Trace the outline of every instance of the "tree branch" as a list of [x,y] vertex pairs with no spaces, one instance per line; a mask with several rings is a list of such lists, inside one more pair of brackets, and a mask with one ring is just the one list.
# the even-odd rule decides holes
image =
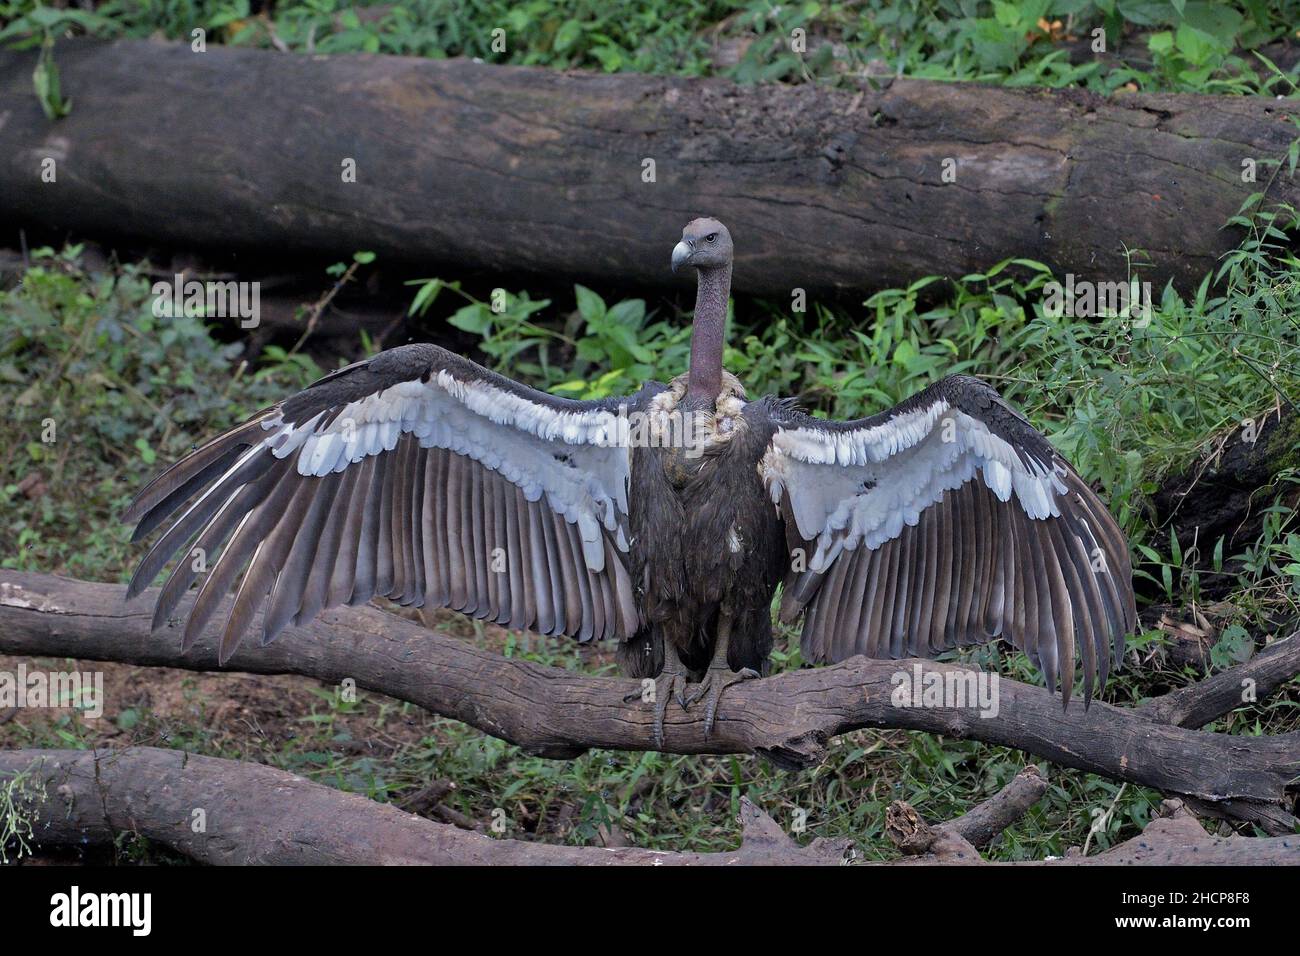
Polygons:
[[[567,847],[493,837],[433,821],[263,765],[149,747],[132,747],[118,750],[34,750],[0,753],[0,788],[8,788],[30,850],[64,846],[110,845],[125,833],[134,833],[209,864],[655,865],[837,865],[849,859],[851,840],[816,839],[806,847],[797,846],[772,819],[746,798],[741,799],[742,840],[738,850],[716,853],[671,852],[634,848]],[[1179,819],[1154,821],[1143,835],[1095,857],[1068,856],[1051,864],[1110,863],[1300,863],[1300,838],[1210,838],[1185,811]],[[898,862],[978,864],[984,861],[953,825],[941,826],[928,854]]]
[[807,847],[798,846],[763,812],[744,797],[741,802],[742,843],[738,850],[724,853],[673,853],[637,848],[570,847],[495,838],[422,818],[356,794],[346,793],[267,766],[150,747],[133,747],[119,750],[35,750],[0,753],[0,786],[22,774],[26,776],[17,811],[31,824],[33,848],[112,843],[120,833],[136,833],[208,864],[524,865],[529,864],[610,865],[685,865],[838,864],[844,860],[851,841],[816,839]]
[[1020,819],[1046,792],[1048,782],[1035,765],[1029,764],[1001,791],[960,817],[933,827],[909,804],[900,800],[893,801],[886,810],[886,835],[901,852],[909,856],[928,854],[949,857],[949,862],[971,862],[971,857],[979,859],[976,847],[986,845],[998,834]]
[[1047,792],[1047,781],[1036,765],[1029,764],[1019,772],[1015,778],[995,796],[973,808],[965,814],[940,826],[959,834],[976,847],[986,846],[993,838],[1016,822]]
[[1145,702],[1133,712],[1157,722],[1188,728],[1201,727],[1241,706],[1247,688],[1253,693],[1252,699],[1263,699],[1300,672],[1300,638],[1293,634],[1290,638],[1272,642],[1247,661],[1196,683]]
[[[1266,737],[1232,736],[1161,724],[1144,713],[1095,702],[1087,712],[1076,701],[1063,711],[1059,698],[1040,687],[1000,679],[995,715],[960,707],[903,707],[892,703],[898,673],[918,667],[948,680],[971,677],[971,669],[932,662],[892,662],[857,657],[837,665],[799,671],[736,685],[723,696],[712,736],[705,736],[700,713],[669,705],[664,751],[675,753],[758,753],[786,767],[805,767],[823,760],[831,737],[868,726],[913,729],[1016,748],[1053,762],[1201,801],[1237,818],[1264,820],[1273,832],[1288,828],[1300,766],[1300,733]],[[434,633],[374,608],[329,611],[304,627],[291,629],[266,648],[244,644],[229,663],[230,669],[258,673],[294,673],[334,683],[351,677],[358,686],[417,704],[544,756],[569,759],[591,748],[651,750],[651,706],[624,698],[641,686],[627,680],[599,679],[504,657]],[[150,635],[148,619],[155,593],[127,609],[119,586],[0,571],[0,653],[116,661],[216,671],[218,624],[210,626],[189,654],[180,656],[177,635]],[[1197,714],[1230,707],[1231,701],[1218,695]],[[1288,655],[1294,637],[1274,645]]]

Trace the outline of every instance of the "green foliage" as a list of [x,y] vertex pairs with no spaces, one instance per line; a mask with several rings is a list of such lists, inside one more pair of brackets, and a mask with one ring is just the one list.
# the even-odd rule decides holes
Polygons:
[[62,97],[60,79],[58,68],[53,58],[53,40],[48,35],[42,43],[40,56],[33,73],[33,81],[34,89],[43,111],[49,120],[55,120],[67,115],[71,108],[71,102]]
[[[223,344],[211,336],[202,318],[155,316],[151,279],[137,267],[128,266],[117,276],[82,272],[78,246],[57,254],[45,248],[32,252],[33,264],[15,290],[0,292],[0,398],[9,410],[0,429],[0,564],[8,568],[62,572],[89,579],[121,577],[128,567],[127,532],[118,521],[130,498],[162,463],[177,459],[200,439],[243,418],[320,375],[317,365],[302,355],[279,363],[270,349],[267,362],[252,375],[238,359],[243,344]],[[25,480],[45,490],[19,490]]]
[[672,378],[684,368],[689,349],[689,326],[653,320],[642,299],[625,300],[608,307],[600,295],[581,285],[575,285],[575,308],[562,324],[540,324],[532,317],[552,305],[550,300],[532,300],[526,292],[510,293],[503,289],[494,290],[491,303],[478,300],[463,291],[459,283],[434,278],[407,283],[419,287],[408,313],[424,315],[444,288],[468,301],[446,319],[452,326],[480,338],[479,347],[494,368],[534,382],[560,395],[588,399],[634,390],[647,380]]
[[117,26],[109,19],[87,11],[46,6],[39,0],[25,0],[25,2],[0,2],[0,44],[22,49],[38,46],[40,51],[32,77],[34,93],[48,119],[55,120],[67,115],[71,108],[71,102],[62,98],[59,71],[53,53],[55,38],[79,30],[93,35],[108,36],[116,32]]
[[111,36],[121,28],[111,16],[79,9],[49,6],[39,0],[0,0],[0,43],[18,49],[26,49],[39,46],[58,37],[77,32],[98,36]]
[[[1240,54],[1289,35],[1294,19],[1288,0],[999,0],[819,0],[783,4],[758,0],[481,0],[367,0],[288,0],[254,15],[247,0],[106,0],[94,13],[45,7],[39,0],[0,1],[0,39],[29,45],[74,31],[95,35],[164,36],[189,42],[200,28],[209,42],[269,46],[314,53],[383,53],[431,57],[470,56],[493,62],[600,70],[696,75],[723,74],[742,82],[779,81],[859,82],[863,75],[898,72],[917,77],[993,81],[1012,85],[1083,86],[1108,93],[1124,85],[1144,89],[1290,93],[1293,80],[1264,59]],[[1106,58],[1093,56],[1096,30],[1104,31]]]
[[[35,805],[46,801],[47,795],[43,786],[33,777],[29,769],[10,776],[0,784],[0,865],[7,865],[32,853],[32,843],[39,839],[34,836],[33,820]],[[7,848],[11,848],[15,855],[14,860],[10,859]]]

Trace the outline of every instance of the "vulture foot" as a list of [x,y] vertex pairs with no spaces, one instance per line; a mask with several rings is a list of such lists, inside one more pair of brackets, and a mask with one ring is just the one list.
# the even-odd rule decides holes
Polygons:
[[684,711],[688,707],[688,702],[685,695],[689,674],[670,648],[666,654],[663,670],[655,680],[655,710],[653,728],[653,737],[656,749],[662,750],[665,742],[664,722],[669,701],[674,696]]
[[734,672],[724,662],[722,666],[714,665],[709,668],[700,682],[695,686],[685,702],[686,707],[703,698],[707,698],[704,715],[705,723],[704,731],[706,739],[710,736],[715,723],[717,707],[723,691],[731,685],[760,677],[759,672],[747,667]]

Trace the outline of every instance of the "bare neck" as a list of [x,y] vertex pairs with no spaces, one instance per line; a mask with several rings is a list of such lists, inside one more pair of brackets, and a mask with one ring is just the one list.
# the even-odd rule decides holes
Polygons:
[[697,296],[693,324],[687,394],[689,400],[711,406],[721,392],[722,376],[723,343],[731,274],[731,265],[698,271]]

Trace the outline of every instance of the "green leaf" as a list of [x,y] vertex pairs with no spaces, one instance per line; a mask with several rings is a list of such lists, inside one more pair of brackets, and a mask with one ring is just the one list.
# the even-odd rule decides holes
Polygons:
[[908,340],[904,340],[899,342],[895,349],[891,360],[896,364],[909,369],[919,356],[918,352],[914,345]]
[[493,313],[485,304],[475,303],[461,308],[450,317],[447,321],[455,327],[464,331],[481,336],[486,334],[493,322]]
[[645,303],[643,299],[624,300],[609,308],[607,318],[622,325],[634,330],[639,330],[644,320],[646,312]]
[[152,466],[155,462],[157,457],[156,453],[145,439],[146,438],[140,437],[135,440],[134,445],[139,451],[142,459],[146,465]]
[[1184,16],[1184,23],[1193,27],[1210,37],[1213,43],[1225,53],[1235,47],[1237,34],[1244,21],[1243,15],[1230,4],[1212,0],[1194,0],[1186,5]]
[[575,284],[575,292],[579,313],[589,323],[598,322],[605,317],[606,307],[602,298],[597,294],[588,288],[579,284]]
[[581,36],[583,27],[579,21],[571,19],[563,24],[557,32],[553,44],[553,50],[558,53],[563,53],[575,44]]
[[442,279],[425,280],[416,294],[408,311],[408,316],[414,315],[418,313],[423,314],[435,300],[443,285]]
[[1153,54],[1162,55],[1170,53],[1174,47],[1174,34],[1170,31],[1162,31],[1152,34],[1148,39],[1148,48]]
[[1135,24],[1146,26],[1151,26],[1168,21],[1169,5],[1165,0],[1119,0],[1118,9],[1125,19]]
[[1178,28],[1175,38],[1176,45],[1180,53],[1195,66],[1204,66],[1220,55],[1220,48],[1215,37],[1185,23]]
[[587,388],[587,382],[580,380],[573,380],[554,385],[550,387],[549,391],[554,394],[581,394],[585,392]]
[[599,61],[603,69],[607,72],[616,72],[624,66],[624,53],[618,47],[610,45],[603,45],[591,49],[590,54]]

